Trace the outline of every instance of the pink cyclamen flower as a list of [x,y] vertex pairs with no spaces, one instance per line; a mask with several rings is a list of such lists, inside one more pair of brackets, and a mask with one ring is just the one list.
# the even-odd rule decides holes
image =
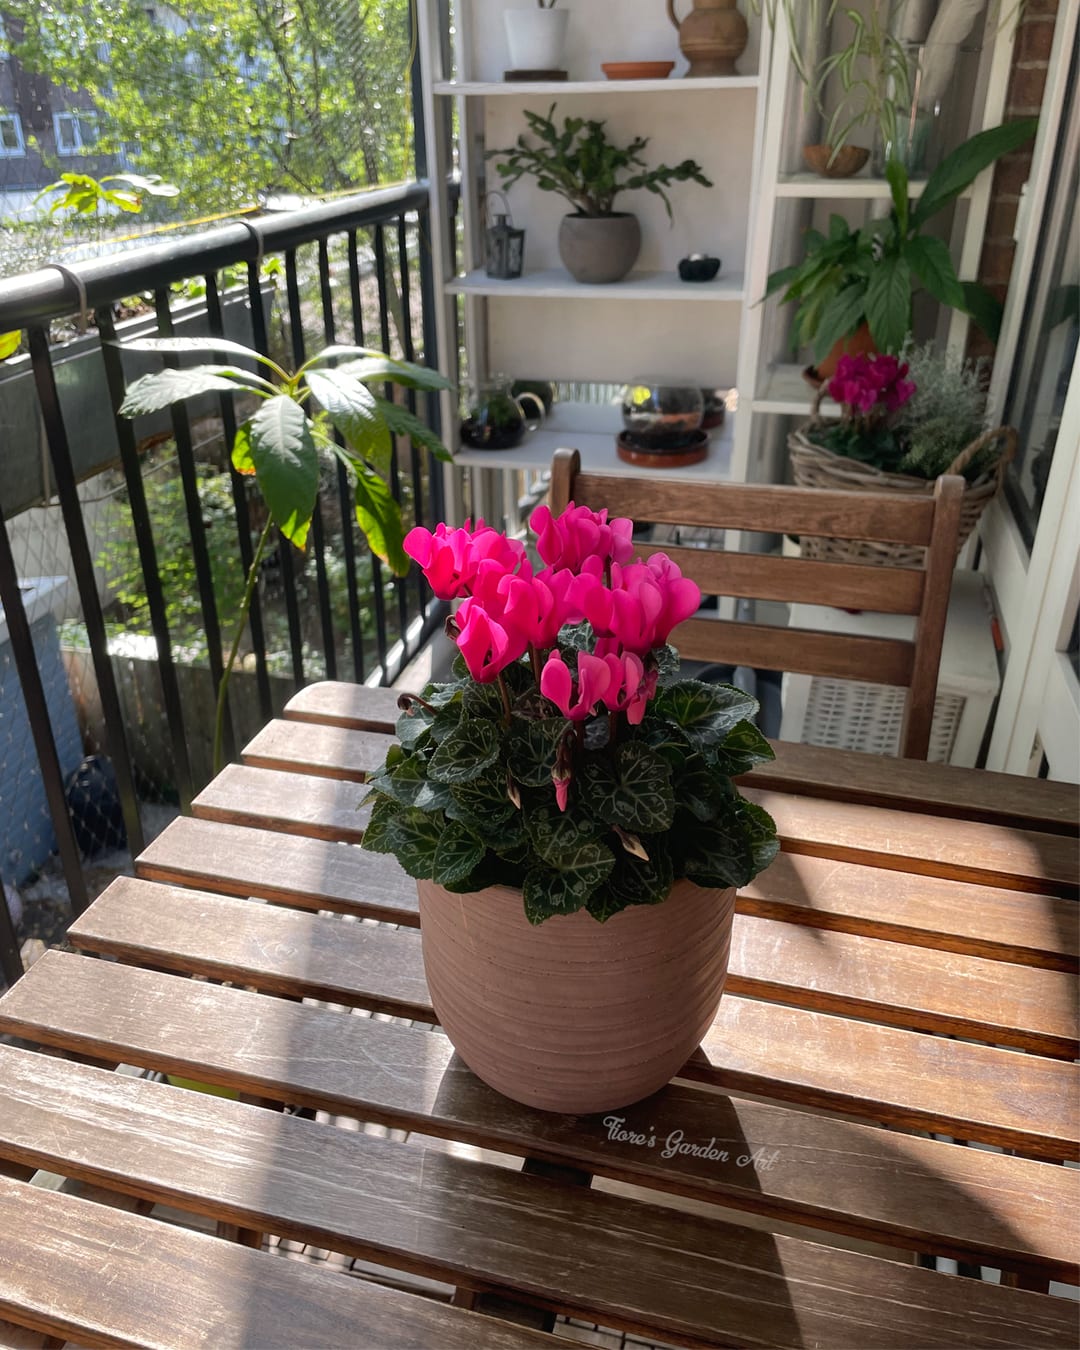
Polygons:
[[642,720],[649,700],[655,692],[659,676],[655,670],[647,673],[641,658],[631,652],[621,655],[609,654],[604,658],[611,674],[611,681],[603,699],[605,705],[610,711],[617,712],[625,711],[630,725],[638,725]]
[[505,626],[489,615],[486,609],[474,599],[470,598],[463,601],[455,616],[459,631],[457,645],[473,678],[480,683],[492,683],[504,669],[522,656],[527,648],[527,639],[514,629]]
[[471,522],[467,520],[461,528],[452,530],[440,522],[433,532],[419,525],[406,534],[403,550],[418,563],[437,598],[447,600],[470,594],[479,564],[489,562],[498,565],[503,572],[513,572],[526,562],[524,546],[478,520],[475,531],[471,529]]
[[578,669],[576,685],[559,651],[551,652],[541,674],[540,688],[543,695],[554,703],[566,717],[575,722],[584,721],[603,698],[611,681],[611,672],[604,659],[585,652],[579,654],[577,662]]
[[537,550],[544,562],[553,568],[580,571],[585,559],[596,558],[602,562],[626,562],[633,556],[632,521],[626,518],[616,518],[609,521],[606,509],[595,512],[584,506],[578,507],[571,502],[556,519],[546,505],[538,506],[530,518],[530,527],[537,536]]

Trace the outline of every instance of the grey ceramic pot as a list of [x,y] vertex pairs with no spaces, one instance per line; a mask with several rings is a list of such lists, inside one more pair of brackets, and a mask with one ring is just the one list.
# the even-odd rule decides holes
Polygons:
[[638,219],[633,214],[617,214],[605,217],[565,216],[561,223],[558,241],[559,253],[565,267],[578,282],[589,284],[607,284],[619,281],[632,269],[640,251],[641,233]]

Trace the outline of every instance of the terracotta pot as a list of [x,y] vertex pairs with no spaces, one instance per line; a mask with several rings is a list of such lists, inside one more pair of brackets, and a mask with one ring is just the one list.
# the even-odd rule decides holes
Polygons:
[[865,165],[869,157],[869,150],[849,144],[845,144],[835,151],[828,145],[819,144],[803,146],[803,157],[809,167],[821,176],[832,178],[846,178],[854,175]]
[[640,251],[642,239],[640,225],[635,215],[619,213],[610,216],[588,217],[577,214],[568,214],[562,218],[558,239],[558,248],[561,260],[573,278],[581,284],[611,284],[622,280],[632,269]]
[[461,1058],[484,1081],[509,1098],[542,1109],[579,1115],[620,1108],[660,1090],[690,1057],[715,1017],[726,979],[735,891],[700,888],[682,879],[661,905],[630,906],[601,925],[585,912],[554,917],[535,927],[525,918],[520,891],[498,886],[473,894],[453,894],[428,881],[418,882],[423,953],[427,980],[437,1017]]
[[840,358],[845,355],[872,355],[878,352],[867,323],[863,322],[852,334],[834,344],[827,355],[816,367],[816,375],[821,380],[829,379],[834,375]]
[[737,74],[735,62],[745,49],[748,38],[748,25],[736,6],[736,0],[692,0],[692,11],[680,22],[675,11],[674,0],[667,0],[667,11],[672,24],[678,29],[680,50],[689,62],[687,77],[729,76]]

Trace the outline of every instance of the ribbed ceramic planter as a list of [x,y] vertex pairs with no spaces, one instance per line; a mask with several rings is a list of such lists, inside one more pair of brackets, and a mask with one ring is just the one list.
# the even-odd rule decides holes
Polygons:
[[679,880],[664,904],[629,907],[601,925],[586,913],[557,916],[535,927],[526,920],[520,892],[503,886],[461,896],[423,880],[418,885],[425,971],[437,1018],[462,1059],[484,1081],[509,1098],[543,1109],[578,1115],[616,1109],[642,1099],[664,1086],[696,1049],[715,1016],[726,979],[735,891],[703,889]]

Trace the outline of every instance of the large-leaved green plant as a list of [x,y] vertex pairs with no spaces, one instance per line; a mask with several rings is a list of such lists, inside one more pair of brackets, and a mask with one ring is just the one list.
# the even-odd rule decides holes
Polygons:
[[234,667],[263,558],[275,527],[295,546],[303,549],[316,505],[321,456],[332,456],[344,465],[353,488],[356,519],[373,553],[403,577],[411,565],[402,547],[403,531],[400,508],[391,491],[390,475],[394,435],[404,436],[445,462],[451,457],[437,436],[414,413],[368,388],[388,382],[414,390],[435,391],[449,388],[449,381],[437,371],[359,346],[331,345],[292,372],[257,351],[227,339],[199,338],[141,338],[122,344],[126,349],[174,356],[209,351],[233,358],[229,363],[170,368],[141,377],[129,387],[119,413],[129,418],[160,411],[175,403],[208,393],[243,394],[258,401],[255,410],[238,427],[232,448],[232,463],[239,473],[253,476],[267,507],[267,519],[254,552],[218,694],[214,750],[215,773],[221,767],[224,718],[229,677]]

